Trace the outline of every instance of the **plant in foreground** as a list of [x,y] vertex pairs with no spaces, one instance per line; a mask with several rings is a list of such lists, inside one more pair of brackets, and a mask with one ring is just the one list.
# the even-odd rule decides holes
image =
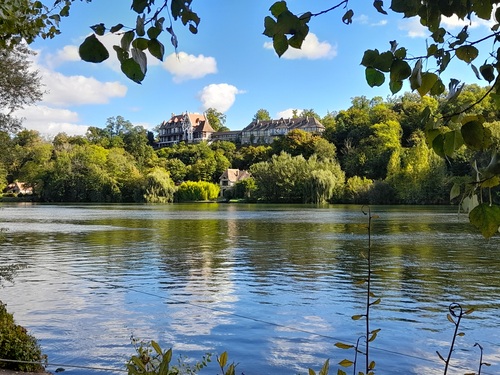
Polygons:
[[15,323],[13,315],[7,312],[6,305],[0,302],[0,358],[12,361],[13,362],[0,362],[0,368],[6,368],[14,370],[22,371],[41,372],[44,368],[43,363],[46,362],[46,356],[42,355],[41,349],[35,337],[29,334],[25,328]]

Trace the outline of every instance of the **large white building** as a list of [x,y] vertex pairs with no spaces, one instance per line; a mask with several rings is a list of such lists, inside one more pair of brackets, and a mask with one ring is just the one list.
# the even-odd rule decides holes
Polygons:
[[203,114],[185,112],[185,113],[178,115],[172,114],[172,117],[168,121],[164,121],[160,126],[159,131],[159,138],[158,147],[163,147],[168,146],[182,142],[189,143],[197,143],[210,140],[211,136],[214,131],[206,118]]

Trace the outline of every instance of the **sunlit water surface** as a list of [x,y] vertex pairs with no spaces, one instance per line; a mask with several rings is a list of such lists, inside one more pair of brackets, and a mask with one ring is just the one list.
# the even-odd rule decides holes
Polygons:
[[[368,237],[367,217],[359,206],[334,206],[326,207],[208,204],[147,206],[93,205],[0,205],[0,227],[7,229],[1,246],[0,264],[24,263],[28,266],[17,273],[14,284],[5,283],[0,290],[0,297],[17,321],[38,338],[50,364],[48,370],[63,366],[68,374],[109,373],[124,374],[126,361],[134,352],[130,337],[158,341],[162,347],[174,349],[174,363],[181,355],[197,361],[206,353],[220,354],[227,349],[231,361],[238,363],[237,374],[307,374],[308,367],[318,371],[326,359],[330,358],[330,372],[336,374],[339,360],[355,358],[353,351],[335,348],[335,342],[355,343],[365,330],[365,319],[353,320],[350,316],[365,313],[366,284],[356,283],[366,278]],[[453,207],[372,207],[373,222],[372,230],[373,292],[382,302],[372,307],[370,329],[382,329],[371,345],[370,355],[376,363],[377,374],[442,374],[444,366],[435,351],[447,356],[454,328],[446,317],[451,302],[476,310],[462,320],[461,329],[466,335],[457,339],[450,373],[478,372],[480,352],[475,342],[484,347],[484,358],[491,366],[482,368],[482,374],[500,374],[500,242],[498,237],[486,241],[471,228],[465,216],[458,216]],[[216,374],[218,369],[213,363],[201,373]]]

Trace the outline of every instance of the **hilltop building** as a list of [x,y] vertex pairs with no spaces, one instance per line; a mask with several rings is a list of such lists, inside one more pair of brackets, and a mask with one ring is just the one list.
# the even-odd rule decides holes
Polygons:
[[270,120],[259,120],[253,121],[242,130],[235,131],[215,132],[203,114],[185,112],[179,115],[172,114],[171,118],[160,125],[158,147],[160,148],[173,145],[181,142],[190,143],[198,143],[204,141],[230,141],[234,143],[247,144],[271,144],[275,138],[284,136],[292,130],[299,129],[310,133],[321,134],[326,128],[314,117],[302,117],[286,119]]
[[178,115],[172,114],[171,118],[160,125],[158,146],[159,148],[183,142],[190,143],[198,143],[203,141],[207,141],[211,139],[211,135],[215,132],[204,115],[202,114],[185,112],[185,113]]
[[312,133],[321,133],[326,129],[315,117],[299,117],[295,118],[274,120],[255,120],[242,130],[240,139],[242,144],[271,144],[274,138],[284,136],[292,130],[298,129]]

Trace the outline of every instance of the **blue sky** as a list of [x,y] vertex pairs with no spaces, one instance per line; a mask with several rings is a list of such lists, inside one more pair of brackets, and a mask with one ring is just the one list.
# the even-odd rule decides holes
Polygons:
[[[193,35],[179,21],[173,24],[179,41],[178,56],[169,42],[169,33],[160,38],[165,45],[165,61],[161,62],[150,56],[147,76],[140,86],[122,75],[113,52],[106,63],[92,64],[81,61],[78,56],[78,46],[91,31],[89,26],[102,22],[110,27],[118,23],[134,26],[136,14],[129,10],[129,2],[121,0],[94,0],[90,3],[74,2],[69,17],[61,21],[62,34],[51,40],[37,40],[32,46],[38,53],[35,64],[40,73],[47,92],[42,102],[17,114],[25,118],[24,127],[34,129],[49,137],[61,132],[69,134],[84,134],[88,126],[104,127],[108,117],[122,116],[133,123],[151,129],[170,117],[172,113],[197,112],[213,107],[226,115],[226,124],[232,131],[245,128],[259,109],[267,109],[273,118],[290,117],[293,109],[314,109],[321,117],[330,112],[348,108],[352,97],[364,95],[370,98],[377,96],[387,97],[390,93],[387,84],[379,88],[369,88],[365,81],[364,68],[359,64],[366,49],[388,50],[390,40],[395,40],[416,54],[421,54],[425,47],[426,30],[415,20],[404,19],[397,14],[381,15],[372,6],[351,2],[355,13],[351,26],[341,23],[342,9],[314,18],[310,22],[310,33],[301,50],[289,50],[280,59],[269,44],[271,40],[263,35],[264,16],[269,15],[269,8],[273,1],[227,0],[193,1],[193,9],[201,18],[198,35]],[[318,12],[328,7],[330,2],[287,1],[290,10],[297,13],[308,11]],[[453,76],[470,81],[474,80],[473,72],[464,63],[458,62],[444,78]],[[471,24],[474,33],[485,32],[492,25],[482,21]],[[444,23],[457,33],[465,24],[459,20],[447,19]],[[119,37],[107,35],[100,39],[109,47],[119,43]]]

